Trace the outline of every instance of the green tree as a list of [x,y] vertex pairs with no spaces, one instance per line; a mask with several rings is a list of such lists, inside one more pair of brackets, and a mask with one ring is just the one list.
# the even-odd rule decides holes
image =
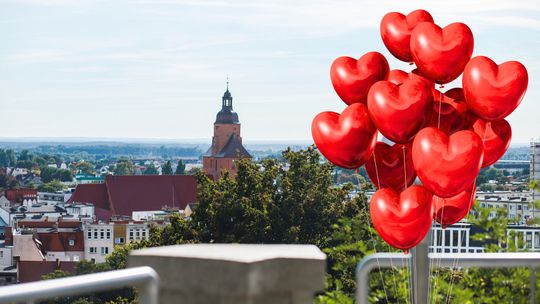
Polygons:
[[50,273],[46,274],[41,277],[42,280],[47,280],[61,278],[69,276],[70,274],[61,270],[57,269]]
[[14,167],[15,166],[17,161],[16,156],[16,155],[13,149],[8,149],[5,151],[6,155],[6,166],[10,167]]
[[130,159],[125,158],[121,158],[117,163],[114,170],[114,174],[117,175],[133,175],[135,172],[135,167],[133,163]]
[[34,156],[33,153],[28,150],[22,150],[17,160],[20,161],[32,161],[34,160]]
[[185,173],[185,164],[181,161],[183,160],[179,160],[174,174],[179,175],[184,175]]
[[95,174],[95,166],[91,163],[86,161],[82,161],[75,164],[75,169],[80,172],[84,174],[93,175]]
[[168,160],[162,168],[162,174],[165,175],[171,175],[173,174],[172,165],[170,161],[169,162]]
[[5,149],[0,149],[0,167],[8,167],[8,162],[7,155]]
[[45,183],[38,186],[38,191],[43,192],[54,192],[61,191],[65,189],[67,187],[58,180],[56,179],[48,183]]
[[64,182],[70,182],[73,180],[73,176],[70,170],[62,169],[58,169],[51,167],[46,166],[41,168],[40,179],[41,177],[42,182],[47,183],[51,182],[51,181],[56,179],[61,181]]
[[154,165],[155,164],[151,164],[147,166],[147,167],[143,172],[144,175],[158,175],[159,173],[157,169]]

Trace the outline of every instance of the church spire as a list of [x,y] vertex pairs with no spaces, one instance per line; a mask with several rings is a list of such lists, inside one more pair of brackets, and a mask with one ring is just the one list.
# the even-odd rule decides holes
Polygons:
[[233,99],[231,94],[229,90],[229,77],[227,77],[226,87],[226,91],[223,96],[222,99],[222,109],[228,109],[232,110],[232,101]]

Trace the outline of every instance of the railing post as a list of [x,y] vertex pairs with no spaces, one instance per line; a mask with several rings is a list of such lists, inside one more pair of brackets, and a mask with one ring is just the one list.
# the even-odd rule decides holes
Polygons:
[[410,260],[410,267],[411,271],[410,282],[411,289],[410,298],[411,303],[420,304],[428,304],[428,296],[429,280],[430,274],[428,252],[431,239],[431,228],[428,233],[422,241],[421,243],[411,250],[412,257]]

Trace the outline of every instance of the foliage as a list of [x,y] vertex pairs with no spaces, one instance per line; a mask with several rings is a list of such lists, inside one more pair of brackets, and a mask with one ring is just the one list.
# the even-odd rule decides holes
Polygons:
[[135,172],[135,167],[132,161],[126,158],[121,158],[117,163],[113,171],[115,175],[133,175]]
[[162,170],[162,174],[165,175],[171,175],[173,174],[172,165],[170,161],[170,160],[166,162],[164,166],[163,164]]
[[183,160],[179,160],[176,168],[175,173],[177,175],[181,175],[185,174],[185,164],[181,161]]
[[5,149],[0,149],[0,167],[12,167],[16,165],[17,159],[16,161],[16,156],[14,150],[10,149],[4,150]]
[[95,167],[92,163],[85,161],[81,161],[76,163],[73,165],[75,171],[85,174],[92,175],[96,174],[95,173]]
[[159,175],[159,173],[157,169],[154,165],[155,164],[151,164],[144,170],[143,174],[146,175]]
[[0,168],[0,188],[5,189],[12,188],[16,188],[18,184],[17,180],[11,175],[8,175],[5,168]]
[[133,157],[146,157],[150,155],[158,155],[172,157],[196,157],[201,154],[201,150],[197,147],[185,147],[174,145],[165,146],[152,144],[138,144],[117,143],[113,144],[86,144],[82,145],[72,144],[50,145],[42,145],[34,148],[34,151],[38,153],[49,154],[72,155],[77,155],[77,159],[88,159],[93,155],[95,159],[106,157],[114,157],[125,156],[127,155]]
[[70,170],[63,169],[59,169],[51,167],[46,166],[41,168],[40,179],[41,177],[42,182],[47,183],[51,182],[53,180],[59,180],[63,182],[69,182],[73,181],[73,176]]
[[45,183],[38,186],[38,191],[43,192],[54,192],[61,191],[65,189],[67,187],[58,180],[56,179],[48,183]]
[[43,275],[41,279],[44,280],[54,279],[61,278],[69,276],[69,273],[67,273],[61,270],[58,269],[48,274]]
[[[367,199],[363,192],[351,199],[349,192],[353,187],[348,183],[338,186],[333,185],[334,169],[330,164],[321,162],[320,156],[314,148],[295,152],[288,149],[282,153],[283,163],[267,158],[259,163],[243,160],[237,162],[237,175],[233,177],[226,173],[217,180],[210,179],[202,172],[197,173],[198,183],[198,204],[189,220],[176,214],[170,218],[170,223],[162,227],[151,226],[149,239],[118,247],[106,258],[106,263],[95,265],[88,262],[80,262],[76,272],[83,273],[125,268],[129,251],[145,247],[199,242],[266,243],[312,243],[323,249],[328,258],[328,274],[326,280],[326,291],[315,299],[318,304],[353,304],[355,285],[355,270],[359,261],[367,255],[376,252],[396,251],[382,241],[371,224]],[[446,269],[433,267],[430,279],[432,301],[450,303],[528,303],[529,270],[521,268],[487,269],[462,269],[456,259],[456,269]],[[487,251],[517,251],[524,244],[512,242],[512,235],[507,242],[506,225],[506,210],[478,208],[476,204],[468,222],[483,228],[471,238],[485,242]],[[375,303],[407,303],[409,298],[409,287],[410,269],[395,265],[389,269],[376,269],[370,276],[370,302]],[[124,295],[119,292],[108,294],[109,300],[117,302],[103,302],[104,296],[94,297],[103,303],[129,303],[137,299],[131,290],[124,290]],[[359,178],[359,189],[365,190],[371,186],[364,180]]]

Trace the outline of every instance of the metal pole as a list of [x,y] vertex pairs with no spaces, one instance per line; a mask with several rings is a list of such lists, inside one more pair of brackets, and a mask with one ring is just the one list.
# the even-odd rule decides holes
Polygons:
[[64,278],[28,283],[12,285],[0,288],[0,303],[26,302],[31,303],[37,300],[41,300],[64,296],[69,296],[126,287],[139,287],[141,292],[140,301],[141,304],[158,304],[158,299],[159,277],[153,269],[146,266],[142,267],[131,268],[125,269]]
[[411,250],[412,256],[410,260],[410,267],[411,271],[410,282],[411,290],[410,297],[411,303],[420,304],[428,304],[428,298],[429,278],[430,274],[428,253],[431,237],[431,228],[428,233],[422,241],[416,247]]
[[[540,267],[540,253],[536,252],[521,252],[517,253],[429,253],[428,258],[432,261],[436,261],[442,267],[455,267],[455,261],[459,259],[459,267],[464,268],[476,267],[481,268],[497,268],[520,267]],[[358,304],[369,304],[369,284],[369,273],[380,265],[381,268],[385,267],[387,268],[394,264],[398,264],[404,259],[411,259],[411,254],[393,253],[376,253],[366,257],[357,265],[357,288],[356,299]],[[406,265],[410,265],[409,261]]]
[[380,268],[387,268],[392,266],[390,265],[400,265],[406,258],[407,262],[404,264],[409,264],[410,254],[398,253],[377,253],[365,257],[358,265],[356,271],[357,285],[356,294],[357,304],[369,304],[369,274],[372,270]]

